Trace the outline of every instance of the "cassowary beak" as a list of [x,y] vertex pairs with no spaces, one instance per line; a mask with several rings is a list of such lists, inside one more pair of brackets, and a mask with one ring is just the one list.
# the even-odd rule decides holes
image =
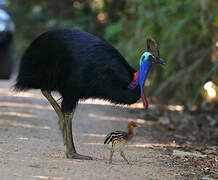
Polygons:
[[155,63],[163,65],[167,64],[166,63],[162,58],[156,57],[155,59]]

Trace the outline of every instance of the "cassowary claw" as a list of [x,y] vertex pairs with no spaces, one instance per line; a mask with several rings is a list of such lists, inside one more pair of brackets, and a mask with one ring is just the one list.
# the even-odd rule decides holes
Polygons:
[[81,155],[77,153],[73,153],[69,152],[70,153],[66,153],[66,157],[70,159],[77,159],[88,160],[92,160],[93,158],[89,156]]

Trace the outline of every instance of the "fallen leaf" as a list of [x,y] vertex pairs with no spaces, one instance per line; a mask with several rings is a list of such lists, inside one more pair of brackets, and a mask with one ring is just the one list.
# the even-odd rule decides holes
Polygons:
[[207,157],[210,158],[215,158],[217,156],[214,154],[207,154]]

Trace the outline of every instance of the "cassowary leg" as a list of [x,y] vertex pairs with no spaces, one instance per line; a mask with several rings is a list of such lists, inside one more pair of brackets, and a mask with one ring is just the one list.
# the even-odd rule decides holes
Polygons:
[[51,92],[47,91],[43,91],[43,90],[41,91],[42,93],[46,98],[52,106],[59,118],[59,126],[62,132],[64,143],[64,144],[66,143],[65,139],[67,139],[63,136],[65,136],[64,133],[65,126],[64,121],[64,115],[61,108],[57,103],[53,97],[52,98]]
[[74,112],[70,113],[64,113],[64,119],[66,127],[64,130],[64,137],[66,137],[65,142],[66,140],[66,154],[67,158],[76,159],[92,160],[92,158],[88,156],[81,155],[77,153],[74,145],[72,131],[72,120],[74,113]]
[[132,165],[125,156],[123,151],[121,150],[120,149],[120,154],[126,162],[130,165]]
[[67,158],[78,159],[82,159],[91,160],[92,158],[88,156],[84,156],[77,153],[76,152],[73,140],[72,131],[72,120],[74,113],[75,112],[69,113],[63,113],[62,109],[61,108],[57,103],[53,97],[52,98],[51,92],[42,90],[42,93],[47,99],[54,109],[57,114],[59,118],[59,124],[60,128],[62,131],[64,142],[65,145],[66,143],[66,154]]

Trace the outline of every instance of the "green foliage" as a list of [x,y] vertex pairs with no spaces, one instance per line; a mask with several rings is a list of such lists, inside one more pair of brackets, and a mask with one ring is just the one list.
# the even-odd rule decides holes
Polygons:
[[[124,55],[131,65],[138,69],[139,58],[141,54],[146,48],[146,37],[151,36],[159,43],[161,57],[167,61],[166,68],[155,67],[152,73],[149,77],[151,83],[148,89],[150,95],[155,95],[160,100],[166,100],[167,103],[182,103],[186,105],[200,101],[199,94],[201,85],[209,79],[217,80],[215,74],[217,67],[211,60],[211,53],[215,47],[212,40],[215,36],[213,28],[218,26],[218,17],[216,8],[211,5],[216,1],[203,0],[196,1],[190,0],[177,1],[171,0],[118,0],[90,0],[82,1],[68,0],[64,1],[52,0],[45,1],[41,0],[36,1],[32,0],[13,0],[13,3],[9,1],[8,6],[9,11],[16,24],[16,35],[15,39],[19,57],[30,42],[37,36],[44,31],[57,28],[79,28],[103,37],[110,42]],[[99,13],[103,13],[103,16],[99,17]]]
[[196,94],[199,94],[202,83],[212,78],[218,78],[213,76],[216,69],[216,67],[208,77],[208,74],[214,66],[211,61],[211,53],[215,44],[212,44],[212,39],[213,37],[211,23],[217,12],[213,11],[210,3],[203,4],[199,1],[186,0],[182,1],[175,1],[169,0],[163,1],[159,0],[153,1],[142,0],[132,1],[130,0],[126,2],[125,13],[128,17],[132,16],[132,19],[126,18],[123,23],[125,26],[119,35],[116,34],[117,39],[113,42],[123,42],[127,45],[123,47],[123,43],[116,43],[121,52],[123,52],[131,64],[132,63],[137,69],[138,58],[141,51],[137,51],[145,47],[145,38],[150,35],[160,43],[160,54],[167,62],[167,66],[163,69],[154,70],[153,75],[151,78],[153,87],[149,89],[151,94],[158,95],[160,99],[162,94],[166,97],[163,99],[176,103],[190,104],[196,100]]
[[113,24],[109,25],[105,28],[105,38],[108,39],[112,39],[118,35],[122,33],[123,29],[123,24],[124,20],[122,19],[119,20],[119,21]]

